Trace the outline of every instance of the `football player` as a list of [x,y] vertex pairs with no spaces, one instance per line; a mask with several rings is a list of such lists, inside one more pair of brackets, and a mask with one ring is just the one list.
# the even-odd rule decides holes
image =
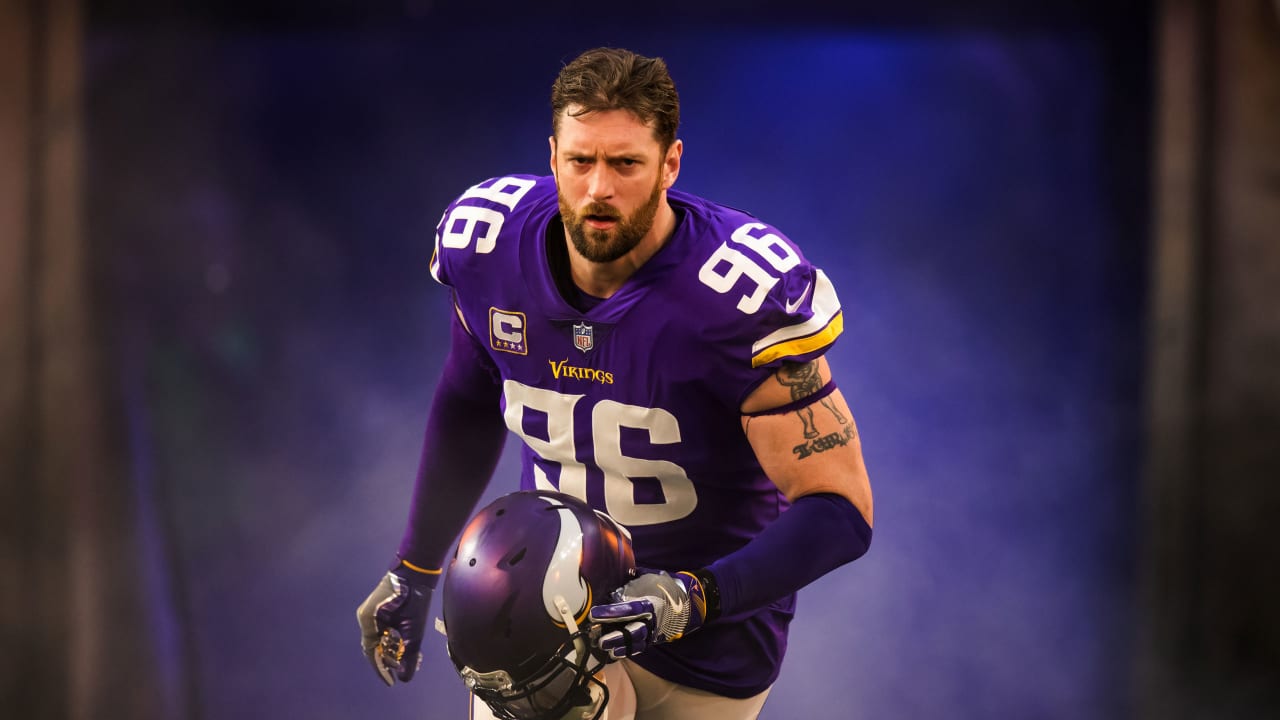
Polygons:
[[[823,356],[843,330],[842,308],[831,282],[781,231],[746,213],[675,189],[684,146],[678,137],[679,99],[663,60],[605,47],[586,52],[564,67],[552,87],[551,176],[512,175],[485,180],[469,188],[447,207],[437,228],[430,274],[453,292],[452,345],[430,410],[407,527],[393,566],[358,611],[365,652],[385,683],[410,680],[416,670],[429,601],[449,549],[488,484],[508,430],[523,441],[521,488],[555,490],[581,499],[630,530],[640,573],[607,598],[597,598],[583,621],[597,627],[592,640],[634,686],[637,718],[756,718],[780,669],[798,589],[866,552],[872,536],[872,495],[852,414]],[[404,639],[401,653],[383,651],[388,632]]]

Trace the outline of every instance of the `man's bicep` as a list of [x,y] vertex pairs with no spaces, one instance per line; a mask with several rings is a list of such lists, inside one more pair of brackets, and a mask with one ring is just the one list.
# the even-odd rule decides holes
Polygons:
[[[861,512],[868,524],[872,524],[872,495],[856,424],[847,403],[839,389],[822,396],[820,391],[829,378],[824,360],[813,361],[815,374],[824,381],[815,389],[801,396],[794,406],[787,403],[776,404],[783,412],[743,415],[742,420],[745,433],[764,471],[790,500],[816,493],[834,493],[845,497]],[[797,370],[802,377],[806,370],[784,366],[777,375],[765,383],[785,384],[797,380]],[[806,405],[805,400],[815,396],[821,396]]]

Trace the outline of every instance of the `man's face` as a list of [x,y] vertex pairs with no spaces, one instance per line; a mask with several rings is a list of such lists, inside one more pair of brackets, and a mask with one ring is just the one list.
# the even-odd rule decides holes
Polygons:
[[590,113],[575,118],[569,113],[577,108],[571,106],[560,119],[558,135],[551,139],[551,167],[556,177],[560,212],[569,237],[578,253],[592,262],[609,263],[629,253],[651,231],[657,211],[678,171],[680,150],[679,140],[664,154],[649,125],[641,123],[632,113],[619,110]]

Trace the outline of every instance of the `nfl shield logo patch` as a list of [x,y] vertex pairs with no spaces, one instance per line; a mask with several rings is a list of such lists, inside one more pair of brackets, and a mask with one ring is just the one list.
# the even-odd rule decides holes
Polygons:
[[573,324],[573,337],[575,347],[584,353],[590,351],[593,347],[593,327],[585,323]]

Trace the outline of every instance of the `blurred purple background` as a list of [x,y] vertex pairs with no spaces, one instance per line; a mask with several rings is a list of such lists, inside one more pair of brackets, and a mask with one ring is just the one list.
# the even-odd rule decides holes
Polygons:
[[[762,717],[1007,718],[1117,718],[1129,715],[1134,639],[1147,208],[1148,44],[1129,17],[1007,20],[991,11],[961,22],[926,4],[887,18],[853,19],[815,4],[779,23],[775,13],[670,20],[656,7],[540,15],[501,3],[480,9],[412,2],[359,18],[214,11],[153,21],[100,9],[87,24],[85,70],[88,231],[109,325],[113,386],[122,400],[159,676],[155,678],[171,718],[465,717],[466,696],[433,633],[419,680],[388,691],[377,682],[359,651],[354,612],[393,554],[403,525],[423,422],[447,340],[448,296],[427,275],[434,226],[445,204],[469,185],[498,173],[546,171],[549,86],[560,65],[589,46],[617,45],[666,58],[682,95],[685,160],[679,187],[752,212],[786,231],[835,282],[846,310],[846,333],[828,357],[859,422],[877,501],[877,535],[870,554],[802,591],[787,662]],[[516,488],[515,440],[511,439],[489,496]]]

